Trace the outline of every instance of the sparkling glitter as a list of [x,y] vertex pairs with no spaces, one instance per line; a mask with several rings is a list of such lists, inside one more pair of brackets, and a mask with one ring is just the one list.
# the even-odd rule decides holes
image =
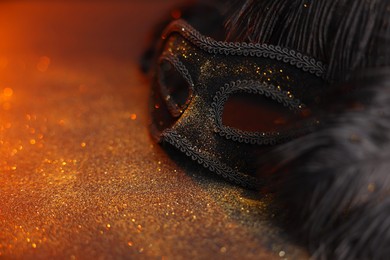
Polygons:
[[[56,1],[45,2],[27,1],[21,5],[10,1],[0,4],[2,12],[0,27],[14,49],[7,54],[8,65],[1,74],[0,99],[5,100],[5,86],[12,88],[13,94],[6,100],[13,106],[6,112],[0,104],[0,231],[0,254],[3,259],[45,259],[58,258],[83,259],[137,257],[138,252],[146,259],[175,259],[210,259],[223,252],[232,259],[276,259],[281,248],[287,249],[292,259],[305,259],[308,255],[298,247],[290,243],[268,217],[273,211],[272,200],[254,192],[246,191],[215,178],[209,178],[208,172],[185,160],[175,160],[176,154],[168,155],[152,141],[148,132],[148,112],[146,108],[149,91],[148,83],[139,76],[137,58],[142,46],[134,47],[134,36],[143,31],[145,37],[149,28],[140,28],[144,24],[151,24],[170,4],[166,1],[143,2],[127,1],[113,4],[109,1],[101,1],[97,4],[67,2],[66,7]],[[129,33],[119,33],[110,29],[117,26],[118,19],[128,25]],[[124,45],[117,53],[133,53],[134,58],[119,57],[111,49]],[[42,55],[47,55],[46,65],[37,66]],[[137,120],[131,121],[130,112],[137,115]],[[61,25],[59,30],[52,30],[52,24]],[[95,21],[107,25],[97,28]],[[136,23],[134,17],[145,19]],[[143,16],[136,15],[145,12],[151,15]],[[98,42],[93,35],[101,35]],[[30,145],[30,140],[35,140],[35,145]],[[72,12],[72,20],[66,15]],[[26,36],[16,40],[17,35]],[[152,12],[156,7],[160,12]],[[86,9],[89,19],[85,19]]]

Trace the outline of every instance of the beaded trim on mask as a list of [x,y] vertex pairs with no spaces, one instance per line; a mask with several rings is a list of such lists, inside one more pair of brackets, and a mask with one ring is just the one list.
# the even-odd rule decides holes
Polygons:
[[243,56],[251,56],[262,57],[282,61],[310,73],[322,78],[325,77],[326,66],[323,63],[294,50],[277,46],[266,44],[257,44],[241,42],[229,42],[217,41],[209,37],[203,35],[183,20],[178,19],[172,22],[163,33],[162,38],[164,39],[168,38],[170,34],[176,32],[183,36],[183,37],[203,50],[210,53],[219,54]]
[[255,178],[242,173],[236,171],[224,164],[217,160],[212,159],[210,156],[206,156],[202,151],[197,151],[196,147],[192,147],[192,146],[186,139],[186,138],[175,132],[171,130],[167,130],[163,132],[162,137],[164,140],[180,150],[193,160],[204,166],[204,167],[228,180],[245,188],[254,189],[259,188],[259,181]]

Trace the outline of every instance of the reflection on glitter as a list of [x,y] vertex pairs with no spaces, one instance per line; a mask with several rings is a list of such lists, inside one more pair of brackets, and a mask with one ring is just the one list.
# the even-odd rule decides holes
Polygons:
[[135,114],[131,114],[130,116],[131,120],[136,120],[137,119],[137,115]]

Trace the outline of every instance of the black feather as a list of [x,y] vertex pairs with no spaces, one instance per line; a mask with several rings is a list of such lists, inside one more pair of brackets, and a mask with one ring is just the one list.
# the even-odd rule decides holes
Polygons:
[[248,0],[236,2],[227,24],[227,39],[231,41],[244,41],[277,45],[297,50],[322,61],[328,65],[327,74],[332,81],[333,94],[322,100],[326,101],[315,110],[314,116],[321,119],[321,126],[313,133],[273,149],[269,154],[263,155],[259,158],[259,178],[268,182],[267,190],[271,187],[286,210],[291,222],[289,226],[297,227],[294,231],[308,246],[315,259],[387,259],[390,253],[390,57],[390,0],[339,0],[335,1],[323,0],[310,1],[306,0]]
[[[294,223],[290,226],[300,227],[295,232],[306,241],[315,257],[321,259],[387,259],[390,252],[390,115],[390,70],[380,70],[348,84],[357,88],[350,95],[333,98],[322,115],[324,121],[321,127],[314,133],[275,148],[271,153],[261,158],[259,174],[261,178],[268,180],[268,185],[272,187]],[[329,112],[333,107],[343,108],[342,111]]]
[[348,79],[355,70],[363,66],[368,67],[389,65],[389,56],[388,39],[383,39],[384,35],[388,36],[390,17],[390,0],[339,0],[335,1],[323,0],[310,1],[306,0],[247,0],[245,1],[235,1],[235,5],[226,24],[228,30],[227,39],[231,41],[244,41],[277,45],[300,51],[328,64],[328,77],[336,81]]

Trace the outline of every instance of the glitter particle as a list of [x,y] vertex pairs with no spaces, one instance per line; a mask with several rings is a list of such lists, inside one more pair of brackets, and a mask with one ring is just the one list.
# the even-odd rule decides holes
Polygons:
[[375,188],[375,184],[372,183],[368,185],[368,191],[370,192],[374,192],[376,187]]

